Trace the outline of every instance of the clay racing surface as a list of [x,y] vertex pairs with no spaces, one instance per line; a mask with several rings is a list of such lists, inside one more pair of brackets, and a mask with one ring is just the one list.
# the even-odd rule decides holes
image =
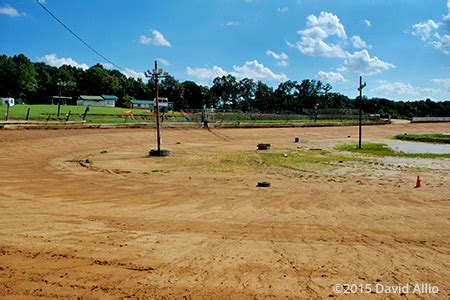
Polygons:
[[[25,297],[73,297],[237,298],[293,298],[341,296],[332,289],[336,284],[349,283],[393,285],[411,283],[428,283],[439,287],[438,298],[449,298],[450,291],[450,159],[404,159],[360,156],[335,150],[335,145],[356,142],[357,127],[276,129],[163,130],[163,145],[174,152],[170,157],[152,158],[146,156],[154,141],[154,132],[150,130],[110,130],[0,131],[0,296]],[[381,142],[397,133],[448,132],[448,124],[397,124],[364,128],[365,141]],[[257,143],[271,143],[271,149],[264,153],[256,150]],[[271,181],[269,188],[256,188],[257,181]],[[422,188],[414,189],[417,174],[422,178]],[[296,136],[301,138],[301,144],[292,143]]]

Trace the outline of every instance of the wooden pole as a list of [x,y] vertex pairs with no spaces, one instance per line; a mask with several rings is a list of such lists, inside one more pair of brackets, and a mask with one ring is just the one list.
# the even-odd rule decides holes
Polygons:
[[362,149],[362,107],[363,103],[362,92],[363,89],[366,85],[366,83],[363,84],[362,80],[362,76],[360,76],[360,80],[359,87],[358,89],[360,93],[359,110],[359,138],[358,149]]
[[30,120],[29,119],[30,109],[32,108],[28,108],[26,116],[26,121]]
[[156,117],[157,137],[157,146],[158,156],[162,155],[161,154],[161,150],[160,145],[161,145],[160,134],[160,123],[159,116],[160,118],[159,111],[159,104],[158,85],[158,73],[157,62],[155,59],[155,71],[154,73],[156,85]]

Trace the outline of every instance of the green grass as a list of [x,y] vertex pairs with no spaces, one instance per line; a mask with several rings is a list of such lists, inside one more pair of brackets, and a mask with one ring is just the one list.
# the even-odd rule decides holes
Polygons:
[[336,148],[338,150],[345,151],[349,151],[355,153],[378,156],[406,157],[407,158],[450,158],[450,154],[443,154],[421,153],[411,153],[397,152],[392,149],[385,144],[377,143],[366,143],[362,145],[362,149],[358,149],[356,145],[352,144],[342,145]]
[[394,136],[395,139],[402,140],[421,142],[430,143],[446,144],[450,144],[450,135],[440,134],[402,134]]
[[[43,121],[47,120],[50,114],[50,121],[66,121],[66,115],[70,110],[71,114],[70,121],[81,121],[86,108],[85,106],[61,105],[59,118],[57,117],[58,107],[57,105],[16,105],[11,107],[10,108],[9,120],[25,120],[27,113],[29,107],[30,110],[29,120],[34,120]],[[126,119],[127,123],[148,121],[153,122],[155,116],[144,109],[134,109],[115,107],[96,107],[90,106],[90,109],[87,115],[86,120],[87,123],[124,123],[127,115],[123,113],[132,110],[135,116],[141,116],[141,120],[134,120]],[[4,120],[6,115],[7,107],[5,106],[0,106],[0,119]],[[166,116],[172,116],[172,114],[163,114]],[[179,114],[173,114],[173,116],[179,116]]]
[[266,169],[286,169],[298,171],[315,172],[332,171],[347,162],[354,161],[363,161],[363,158],[348,155],[338,154],[334,154],[327,151],[314,151],[307,150],[303,151],[297,151],[285,153],[262,152],[254,153],[233,153],[220,158],[216,162],[209,165],[210,171],[235,171],[244,169],[248,169],[260,171]]

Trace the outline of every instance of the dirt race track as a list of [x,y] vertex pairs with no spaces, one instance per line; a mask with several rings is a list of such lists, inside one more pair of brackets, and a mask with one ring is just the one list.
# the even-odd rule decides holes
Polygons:
[[[192,130],[172,129],[163,131],[164,147],[173,151],[171,157],[151,158],[145,156],[155,140],[152,130],[38,130],[0,131],[0,295],[15,298],[53,297],[76,298],[130,297],[135,298],[319,298],[344,296],[335,291],[336,284],[365,284],[385,286],[424,283],[439,287],[439,294],[409,293],[403,295],[372,292],[371,297],[450,298],[450,159],[399,159],[374,157],[358,160],[320,162],[299,168],[268,166],[256,160],[240,167],[232,158],[256,155],[256,144],[264,142],[273,144],[268,153],[283,153],[287,156],[296,151],[323,148],[336,155],[335,145],[356,141],[357,127],[336,127],[332,128]],[[382,141],[396,133],[450,132],[448,124],[400,124],[364,127],[365,141]],[[255,184],[261,180],[271,181],[272,187],[259,189]],[[417,174],[422,178],[422,188],[414,189]],[[292,141],[297,135],[303,140],[299,149]]]

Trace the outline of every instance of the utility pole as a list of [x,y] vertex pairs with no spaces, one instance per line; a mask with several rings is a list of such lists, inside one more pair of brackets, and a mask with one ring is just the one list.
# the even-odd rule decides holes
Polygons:
[[155,78],[156,90],[156,118],[157,140],[157,149],[156,156],[161,156],[161,146],[160,125],[159,104],[158,85],[158,81],[160,77],[164,78],[169,76],[167,72],[163,72],[163,70],[162,69],[158,69],[157,62],[155,59],[155,66],[151,73],[149,70],[145,72],[145,76],[148,78],[154,77]]
[[359,93],[360,91],[360,95],[359,116],[359,140],[358,149],[362,149],[362,106],[363,102],[362,93],[363,90],[366,86],[366,82],[363,83],[362,80],[362,76],[360,76],[360,83],[358,89]]

